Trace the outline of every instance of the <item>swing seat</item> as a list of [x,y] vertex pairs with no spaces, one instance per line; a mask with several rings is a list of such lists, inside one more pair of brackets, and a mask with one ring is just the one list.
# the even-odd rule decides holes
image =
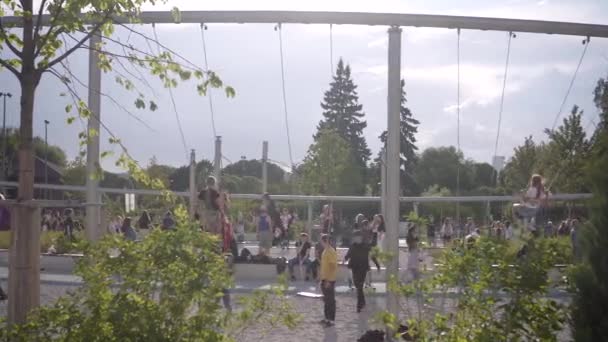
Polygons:
[[309,292],[298,292],[297,295],[300,296],[310,298],[322,298],[323,296],[324,295],[320,294]]

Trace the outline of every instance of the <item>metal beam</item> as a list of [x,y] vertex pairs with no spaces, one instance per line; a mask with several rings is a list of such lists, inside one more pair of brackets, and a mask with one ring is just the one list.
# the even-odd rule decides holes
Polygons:
[[[448,197],[400,197],[400,202],[405,203],[443,203],[466,202],[519,202],[522,196],[450,196]],[[337,202],[380,202],[381,198],[377,196],[319,196],[297,195],[272,195],[272,198],[278,201],[314,201]],[[99,193],[112,194],[123,194],[132,193],[137,195],[158,196],[163,195],[162,191],[149,189],[100,188]],[[34,189],[47,189],[74,192],[85,192],[87,187],[72,185],[34,184]],[[588,193],[578,193],[576,194],[553,194],[549,199],[557,201],[588,200],[594,196]],[[260,200],[260,194],[230,194],[231,199],[247,199]],[[18,188],[18,182],[0,182],[0,187]],[[189,197],[190,193],[186,191],[173,192],[176,196],[185,197]],[[75,206],[78,202],[72,202]]]
[[[179,23],[261,23],[326,24],[371,25],[410,27],[429,27],[455,29],[453,28],[476,30],[537,33],[597,37],[608,38],[608,25],[585,24],[579,23],[549,21],[460,16],[415,14],[381,13],[338,12],[286,11],[182,11],[179,16]],[[141,13],[138,23],[149,24],[177,23],[172,12],[159,12],[151,11]],[[22,17],[6,16],[1,19],[4,26],[19,27],[23,25]],[[134,22],[126,17],[115,17],[116,22],[128,24]],[[46,26],[50,25],[50,15],[43,15],[42,24]]]

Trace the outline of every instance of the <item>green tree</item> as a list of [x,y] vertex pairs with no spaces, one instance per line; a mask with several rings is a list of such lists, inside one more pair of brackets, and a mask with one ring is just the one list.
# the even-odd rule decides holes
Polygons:
[[[190,166],[182,166],[177,168],[171,173],[169,177],[170,183],[170,189],[174,191],[185,191],[189,189],[189,180]],[[209,175],[213,174],[214,169],[213,164],[209,161],[204,159],[196,163],[195,173],[196,175],[196,183],[202,188],[206,179]]]
[[540,173],[539,164],[539,158],[543,149],[542,145],[537,145],[531,136],[525,138],[524,144],[515,148],[513,156],[506,164],[501,176],[501,180],[505,188],[510,191],[520,191],[526,187],[530,178],[533,173]]
[[[241,177],[248,176],[255,177],[261,180],[262,176],[262,162],[259,160],[239,160],[239,161],[228,165],[221,170],[225,174],[229,174]],[[285,172],[282,168],[271,162],[267,162],[268,178],[268,183],[282,183],[284,180]]]
[[[77,78],[66,63],[68,58],[80,49],[92,49],[98,52],[100,69],[106,73],[125,63],[137,69],[143,69],[153,75],[167,88],[175,88],[179,81],[198,78],[197,91],[204,95],[208,87],[223,87],[222,82],[215,73],[189,65],[185,66],[170,51],[147,52],[112,38],[117,16],[136,23],[143,5],[159,3],[153,0],[40,0],[36,9],[33,0],[5,0],[0,3],[0,17],[4,17],[0,26],[0,67],[14,75],[20,85],[20,108],[18,198],[24,201],[32,200],[34,193],[34,159],[35,154],[33,134],[34,106],[37,88],[43,76],[54,76],[66,87],[66,111],[87,120],[98,115],[89,109],[74,85]],[[13,250],[36,250],[39,233],[37,229],[32,229],[33,217],[23,210],[19,216],[20,226],[12,232],[16,235]],[[137,109],[148,108],[153,111],[158,106],[153,102],[146,102],[143,92],[138,89],[137,82],[119,76],[115,78],[117,83],[137,95],[134,104]],[[15,287],[38,288],[39,283],[19,274],[31,272],[32,266],[11,269],[10,276],[16,279]],[[137,169],[118,137],[112,136],[109,142],[119,144],[123,152],[116,162],[133,172]],[[4,19],[8,14],[18,18],[20,29],[18,33],[10,32]],[[80,132],[79,137],[83,142],[101,133],[93,130]],[[19,308],[30,309],[31,301],[13,297]],[[101,43],[91,47],[88,40],[95,35],[104,37]],[[234,89],[225,86],[226,95],[234,96]],[[47,13],[51,19],[46,24],[42,19],[42,13]],[[119,46],[124,49],[110,48],[108,42]],[[126,24],[118,24],[128,30],[134,30]],[[180,13],[177,9],[174,13],[177,21]],[[68,118],[68,123],[76,120],[73,116]],[[158,42],[146,36],[147,41]],[[17,317],[18,322],[26,317]],[[111,98],[109,94],[100,94]]]
[[472,167],[473,171],[473,177],[474,175],[473,184],[474,188],[485,187],[491,187],[496,185],[496,172],[492,166],[487,163],[473,163]]
[[597,127],[597,131],[596,135],[608,129],[608,78],[600,78],[594,90],[594,102],[600,113],[600,121]]
[[353,166],[354,162],[349,144],[337,132],[331,131],[321,131],[316,140],[309,148],[308,153],[302,165],[302,184],[305,193],[310,194],[343,195],[351,195],[357,193],[357,187],[361,186],[361,176]]
[[359,172],[363,178],[366,166],[371,154],[362,131],[367,127],[367,123],[363,119],[365,114],[362,110],[363,106],[358,101],[357,87],[354,83],[351,77],[351,70],[349,65],[345,65],[342,59],[340,59],[337,66],[336,72],[330,85],[330,89],[324,93],[324,100],[321,104],[323,111],[323,118],[318,125],[315,141],[321,136],[323,131],[330,130],[334,131],[350,145],[354,162],[360,168]]
[[[587,172],[591,189],[594,195],[590,205],[590,221],[579,234],[582,234],[581,250],[583,251],[583,262],[576,268],[573,276],[574,284],[573,288],[574,296],[572,302],[572,334],[575,341],[581,342],[604,341],[608,340],[608,273],[605,268],[608,263],[608,255],[605,250],[608,245],[608,171],[608,134],[597,135],[597,139],[588,159]],[[598,104],[598,108],[602,109],[601,104]]]
[[415,171],[416,182],[420,188],[427,189],[434,185],[447,188],[452,192],[456,192],[457,188],[457,175],[460,171],[460,190],[463,191],[471,188],[473,184],[473,173],[470,161],[465,163],[463,152],[458,152],[454,146],[446,147],[429,148],[423,151],[418,160]]
[[540,158],[544,166],[545,176],[553,186],[553,192],[563,192],[570,193],[587,191],[586,182],[586,178],[584,174],[584,167],[589,154],[590,144],[581,122],[582,113],[577,106],[574,106],[569,116],[563,120],[563,124],[555,130],[546,129],[545,132],[548,135],[549,141],[543,154]]
[[[406,100],[405,83],[403,79],[401,81],[401,95],[400,118],[400,159],[402,183],[404,191],[404,195],[413,195],[419,192],[415,183],[414,172],[417,159],[417,154],[416,137],[417,129],[420,122],[414,118],[410,110],[406,105],[407,99]],[[379,138],[385,147],[388,133],[384,131]]]

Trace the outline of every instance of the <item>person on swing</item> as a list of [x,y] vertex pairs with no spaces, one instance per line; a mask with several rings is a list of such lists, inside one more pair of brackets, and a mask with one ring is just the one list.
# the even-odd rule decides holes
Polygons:
[[517,207],[517,211],[523,220],[524,226],[528,228],[532,233],[536,233],[536,219],[542,207],[544,207],[548,198],[548,194],[544,186],[543,176],[537,174],[533,174],[530,179],[529,185],[523,196],[523,203]]

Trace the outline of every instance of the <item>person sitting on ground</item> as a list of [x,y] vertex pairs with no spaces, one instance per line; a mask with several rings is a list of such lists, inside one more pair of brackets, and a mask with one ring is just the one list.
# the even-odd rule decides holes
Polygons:
[[366,277],[369,270],[369,261],[370,245],[363,242],[362,233],[360,230],[355,230],[353,234],[353,241],[344,258],[344,262],[348,262],[348,267],[351,269],[353,282],[357,292],[357,313],[361,312],[365,305],[365,299],[363,290]]
[[[296,280],[294,273],[294,268],[297,264],[303,272],[307,273],[308,267],[309,262],[310,264],[310,250],[312,247],[311,243],[308,240],[308,233],[300,233],[300,241],[296,242],[296,247],[297,252],[295,257],[289,260],[288,265],[289,273],[292,280]],[[307,282],[309,279],[308,275],[305,275]]]
[[143,210],[138,220],[137,225],[139,229],[149,229],[152,222],[150,215],[147,210]]
[[260,209],[260,213],[256,221],[257,233],[259,244],[259,255],[269,255],[272,244],[273,237],[271,229],[272,224],[272,220],[268,213],[267,208],[263,205]]
[[171,212],[169,211],[167,211],[164,216],[162,221],[162,225],[161,226],[163,230],[171,230],[175,228],[175,220],[174,220]]
[[137,234],[135,230],[132,226],[132,221],[130,217],[126,217],[123,221],[122,228],[121,226],[121,231],[126,240],[132,241],[136,241],[137,239]]

